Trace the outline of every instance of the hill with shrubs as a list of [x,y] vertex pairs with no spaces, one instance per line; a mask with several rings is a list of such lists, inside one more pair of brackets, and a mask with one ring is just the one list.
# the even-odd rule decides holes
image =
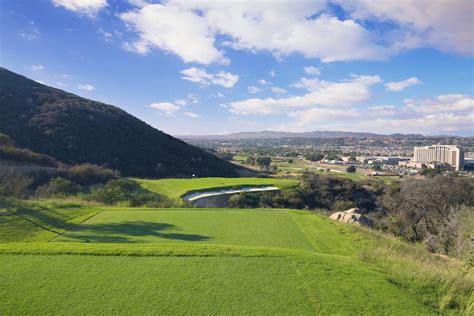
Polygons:
[[114,106],[90,100],[44,85],[12,72],[4,68],[0,68],[0,132],[8,135],[20,146],[54,158],[64,163],[71,164],[90,163],[108,167],[119,172],[125,176],[150,177],[188,176],[194,174],[198,176],[237,176],[236,167],[232,164],[160,131],[122,110]]

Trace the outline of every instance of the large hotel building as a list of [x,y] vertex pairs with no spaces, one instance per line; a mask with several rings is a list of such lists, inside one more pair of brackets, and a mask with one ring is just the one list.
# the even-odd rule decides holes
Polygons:
[[464,160],[464,152],[462,147],[454,145],[431,145],[433,146],[415,147],[414,150],[414,162],[423,163],[430,163],[434,162],[443,163],[447,163],[457,171],[463,168]]

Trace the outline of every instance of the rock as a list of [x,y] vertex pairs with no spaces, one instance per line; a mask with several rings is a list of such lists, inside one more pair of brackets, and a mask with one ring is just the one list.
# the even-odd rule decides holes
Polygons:
[[351,208],[351,209],[341,212],[337,212],[330,215],[330,219],[346,223],[351,223],[364,226],[371,226],[371,221],[363,215],[359,213],[358,212],[358,208]]

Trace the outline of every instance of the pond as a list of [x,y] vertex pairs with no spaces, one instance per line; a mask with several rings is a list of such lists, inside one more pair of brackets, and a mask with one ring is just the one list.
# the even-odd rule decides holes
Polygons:
[[183,200],[191,202],[195,207],[226,207],[230,196],[234,194],[245,192],[251,193],[260,192],[276,191],[281,190],[277,187],[273,186],[267,186],[263,187],[244,187],[236,189],[210,189],[206,191],[202,191],[190,193],[183,196]]

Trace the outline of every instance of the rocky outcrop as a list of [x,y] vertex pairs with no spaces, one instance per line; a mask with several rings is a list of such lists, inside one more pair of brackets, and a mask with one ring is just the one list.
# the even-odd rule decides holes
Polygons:
[[337,212],[330,215],[330,219],[346,223],[351,223],[364,226],[371,226],[371,221],[363,215],[358,212],[358,208],[351,208],[351,209],[341,212]]

